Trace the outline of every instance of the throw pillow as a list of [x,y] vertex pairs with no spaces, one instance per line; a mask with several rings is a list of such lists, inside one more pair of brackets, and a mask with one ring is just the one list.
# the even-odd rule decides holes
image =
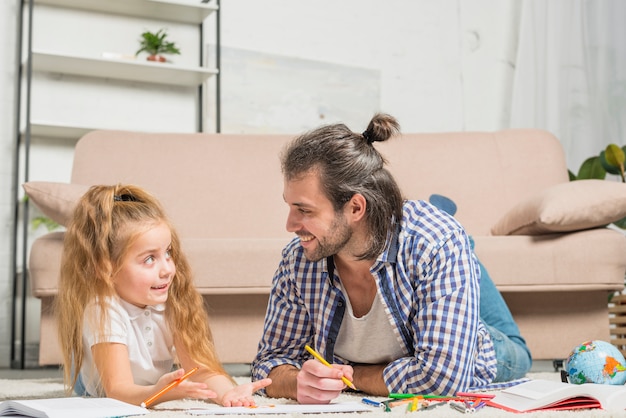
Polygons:
[[530,198],[520,203],[509,211],[491,229],[492,235],[537,235],[549,233],[572,231],[604,226],[626,217],[626,184],[602,180],[577,180],[553,186]]
[[63,183],[33,181],[24,183],[23,187],[30,200],[39,208],[44,215],[61,225],[66,226],[70,219],[77,202],[88,189],[91,186]]

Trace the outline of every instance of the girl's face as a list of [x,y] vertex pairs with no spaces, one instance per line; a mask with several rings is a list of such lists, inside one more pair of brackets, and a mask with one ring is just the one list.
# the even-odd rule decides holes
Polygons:
[[165,223],[159,223],[144,232],[140,233],[129,249],[123,260],[119,270],[112,279],[118,296],[127,302],[143,308],[149,305],[152,306],[166,302],[169,288],[176,271],[173,259],[171,257],[171,231]]

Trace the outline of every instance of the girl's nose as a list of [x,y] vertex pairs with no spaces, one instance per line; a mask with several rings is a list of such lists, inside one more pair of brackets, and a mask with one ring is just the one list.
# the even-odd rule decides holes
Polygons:
[[167,277],[173,275],[175,271],[175,266],[173,260],[170,259],[163,263],[160,270],[160,277]]

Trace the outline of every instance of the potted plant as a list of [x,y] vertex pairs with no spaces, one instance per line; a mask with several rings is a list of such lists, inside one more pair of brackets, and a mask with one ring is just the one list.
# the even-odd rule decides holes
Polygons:
[[180,51],[173,41],[167,41],[167,32],[163,29],[161,29],[155,33],[148,31],[146,31],[141,34],[140,47],[136,54],[136,56],[143,52],[147,52],[149,55],[146,60],[158,62],[165,62],[168,60],[161,54],[180,54]]

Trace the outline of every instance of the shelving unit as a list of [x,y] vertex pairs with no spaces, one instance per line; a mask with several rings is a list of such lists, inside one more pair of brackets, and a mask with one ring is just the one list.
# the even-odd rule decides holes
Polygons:
[[[21,0],[18,27],[18,46],[20,53],[20,65],[17,72],[18,92],[16,103],[16,118],[19,131],[16,136],[14,181],[13,185],[15,206],[13,234],[13,291],[11,368],[25,368],[26,327],[27,319],[26,310],[28,287],[27,269],[29,213],[28,201],[20,198],[21,183],[30,180],[31,138],[69,139],[73,143],[87,132],[96,129],[125,129],[109,121],[98,126],[91,126],[87,123],[69,123],[48,117],[34,116],[32,111],[33,79],[33,74],[47,74],[50,79],[58,78],[77,77],[82,80],[112,80],[125,83],[139,83],[145,91],[151,84],[156,89],[183,88],[195,92],[196,131],[203,131],[206,84],[212,77],[215,81],[215,129],[219,132],[220,77],[219,72],[219,0],[101,0]],[[98,57],[52,50],[47,47],[33,47],[33,32],[37,30],[33,17],[40,6],[60,10],[76,11],[106,16],[118,16],[122,19],[135,18],[139,20],[151,19],[186,25],[197,26],[199,43],[198,65],[167,63],[156,63],[138,59]],[[206,19],[215,12],[216,49],[214,65],[210,67],[205,66],[205,31]],[[87,37],[99,37],[99,31],[76,34]],[[146,131],[152,130],[152,126],[144,126]],[[103,33],[101,37],[110,35]]]

